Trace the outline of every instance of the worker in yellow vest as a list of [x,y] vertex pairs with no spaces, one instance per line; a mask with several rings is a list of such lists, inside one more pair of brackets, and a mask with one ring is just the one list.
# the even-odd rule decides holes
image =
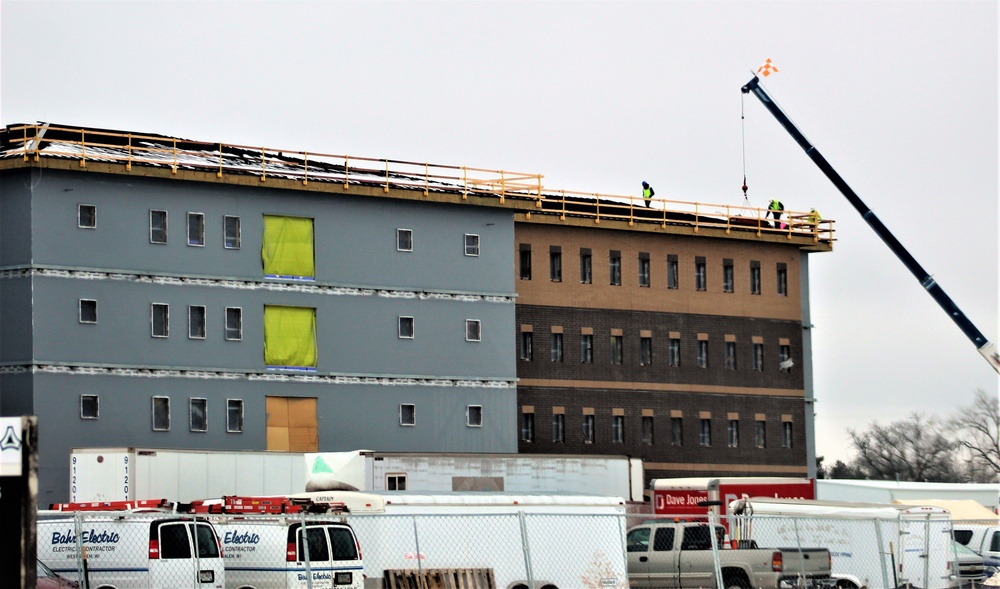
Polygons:
[[650,208],[651,206],[651,200],[655,193],[652,187],[645,181],[643,181],[642,184],[643,189],[642,194],[644,202],[645,207]]

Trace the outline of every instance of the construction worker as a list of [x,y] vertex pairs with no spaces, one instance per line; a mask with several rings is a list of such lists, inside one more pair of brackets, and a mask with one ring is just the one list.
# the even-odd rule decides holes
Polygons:
[[812,227],[813,231],[816,231],[818,229],[818,225],[822,218],[819,212],[815,208],[811,208],[807,216],[807,221]]
[[774,218],[774,228],[785,229],[785,224],[779,221],[780,218],[784,210],[784,205],[778,199],[771,199],[768,208],[768,213],[765,214],[765,219],[769,213]]
[[642,194],[644,201],[645,207],[650,208],[651,206],[651,200],[655,193],[652,187],[645,181],[643,181],[642,184],[643,189]]

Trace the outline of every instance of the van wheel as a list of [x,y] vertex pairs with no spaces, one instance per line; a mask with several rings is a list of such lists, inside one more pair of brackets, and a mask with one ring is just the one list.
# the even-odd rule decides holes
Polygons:
[[529,589],[527,585],[522,584],[518,584],[511,587],[509,588],[512,589]]
[[839,589],[860,589],[857,585],[851,581],[846,580],[842,580],[837,583],[836,587]]
[[542,585],[541,589],[559,589],[559,588],[553,585],[550,585],[548,584],[543,586]]

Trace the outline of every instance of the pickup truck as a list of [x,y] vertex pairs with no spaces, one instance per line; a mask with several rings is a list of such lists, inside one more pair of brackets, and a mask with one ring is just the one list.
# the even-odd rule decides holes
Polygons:
[[718,588],[714,556],[718,554],[723,584],[727,589],[775,589],[793,587],[835,586],[831,576],[831,552],[824,548],[747,548],[725,549],[723,541],[725,531],[722,526],[715,526],[716,551],[712,547],[713,538],[708,524],[695,522],[675,522],[671,520],[653,520],[629,529],[626,537],[629,586],[633,588]]

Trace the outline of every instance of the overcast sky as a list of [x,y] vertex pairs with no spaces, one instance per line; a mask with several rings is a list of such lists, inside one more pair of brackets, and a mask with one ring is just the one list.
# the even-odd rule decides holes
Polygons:
[[755,98],[740,95],[740,88],[767,57],[781,70],[763,81],[771,96],[990,341],[998,338],[998,2],[776,2],[32,2],[1,0],[0,5],[0,112],[3,124],[41,121],[175,135],[191,139],[541,173],[548,188],[639,195],[641,179],[651,182],[659,198],[741,205],[745,159],[749,203],[762,208],[775,196],[791,210],[815,208],[837,224],[835,252],[810,256],[818,453],[831,461],[851,458],[846,430],[905,418],[914,411],[943,417],[972,402],[977,388],[997,395],[998,379],[976,349]]

